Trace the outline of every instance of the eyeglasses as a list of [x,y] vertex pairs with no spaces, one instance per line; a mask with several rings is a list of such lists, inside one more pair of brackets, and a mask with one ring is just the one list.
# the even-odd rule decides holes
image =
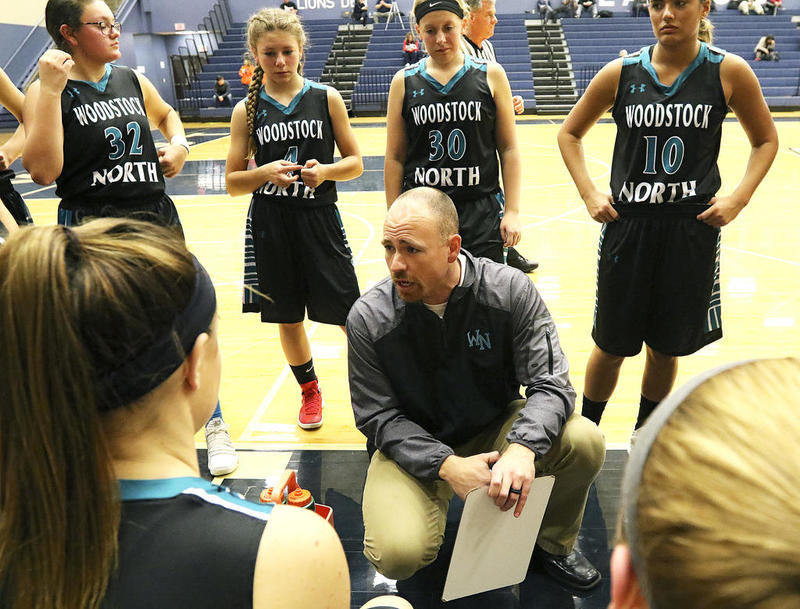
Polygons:
[[107,23],[109,22],[100,21],[96,22],[83,22],[82,25],[93,25],[97,27],[102,35],[110,34],[110,30],[113,30],[119,33],[121,32],[122,23],[116,22],[112,24]]

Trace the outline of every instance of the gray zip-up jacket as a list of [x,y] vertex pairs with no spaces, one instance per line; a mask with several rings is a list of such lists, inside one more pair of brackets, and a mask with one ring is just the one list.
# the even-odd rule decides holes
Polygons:
[[347,318],[349,381],[356,426],[383,453],[417,478],[436,481],[442,463],[457,447],[507,414],[509,402],[519,398],[520,385],[524,386],[527,402],[506,439],[527,446],[538,456],[545,454],[574,410],[575,393],[569,381],[567,360],[561,350],[553,320],[531,281],[519,271],[483,258],[475,258],[463,251],[466,261],[463,281],[451,293],[443,319],[420,303],[405,303],[397,294],[389,277],[365,293],[353,306]]

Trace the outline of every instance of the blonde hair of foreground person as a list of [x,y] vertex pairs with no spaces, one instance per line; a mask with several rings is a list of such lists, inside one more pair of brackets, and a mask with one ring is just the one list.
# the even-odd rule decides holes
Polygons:
[[[138,347],[155,344],[155,337],[175,335],[175,320],[191,300],[200,275],[182,241],[169,229],[129,219],[101,219],[70,230],[60,226],[29,227],[14,233],[0,250],[0,514],[0,596],[5,609],[87,609],[101,606],[117,561],[120,506],[117,478],[155,479],[199,475],[193,437],[215,407],[220,375],[219,354],[212,300],[210,329],[201,330],[179,367],[150,392],[109,412],[99,370],[116,370]],[[262,536],[254,566],[253,607],[349,609],[350,585],[344,551],[332,526],[307,510],[278,506],[272,511]],[[219,532],[220,549],[226,544],[224,531]]]
[[629,501],[636,501],[637,550],[642,564],[634,566],[626,538],[633,535],[620,526],[621,539],[611,560],[612,598],[610,609],[794,609],[800,607],[800,443],[800,358],[751,361],[725,370],[700,383],[683,401],[664,424],[653,443],[643,469],[637,493]]

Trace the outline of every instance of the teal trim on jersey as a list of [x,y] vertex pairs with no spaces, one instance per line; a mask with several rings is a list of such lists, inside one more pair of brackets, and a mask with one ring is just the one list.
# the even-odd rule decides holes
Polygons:
[[700,42],[700,49],[697,55],[690,65],[689,65],[669,87],[660,82],[656,73],[650,61],[650,54],[649,49],[644,49],[638,54],[637,58],[641,63],[642,67],[648,72],[657,86],[661,89],[663,93],[669,97],[675,94],[690,75],[701,65],[703,61],[709,58],[708,45],[704,42]]
[[106,64],[105,73],[102,79],[98,82],[87,81],[81,80],[77,80],[74,82],[79,82],[90,86],[94,88],[101,93],[105,91],[108,83],[112,68],[111,64]]
[[304,84],[301,90],[297,93],[288,106],[285,106],[267,94],[263,85],[261,86],[260,95],[261,99],[265,100],[282,112],[287,115],[291,114],[299,103],[305,94],[311,87],[314,83],[304,78]]
[[179,477],[177,478],[153,479],[142,480],[124,479],[119,480],[121,497],[122,501],[129,500],[160,499],[170,498],[179,495],[187,488],[200,488],[216,492],[218,487],[207,480],[197,477]]
[[[426,71],[424,61],[420,61],[419,70],[420,75],[428,81],[440,94],[448,94],[453,88],[467,72],[470,67],[481,68],[475,62],[471,56],[464,55],[464,64],[444,86]],[[485,62],[483,65],[483,71],[487,70]],[[407,73],[407,76],[412,75]]]
[[189,494],[203,498],[209,503],[219,505],[244,513],[253,512],[264,514],[270,514],[273,505],[255,503],[247,500],[226,488],[199,477],[179,477],[175,478],[140,480],[122,479],[118,480],[120,487],[120,496],[122,501],[168,499],[176,497],[182,494]]
[[726,52],[725,50],[711,45],[707,45],[708,49],[708,54],[707,58],[709,62],[714,63],[721,63],[725,56]]
[[649,52],[649,46],[645,46],[636,52],[623,57],[623,66],[635,64],[641,62],[641,55]]

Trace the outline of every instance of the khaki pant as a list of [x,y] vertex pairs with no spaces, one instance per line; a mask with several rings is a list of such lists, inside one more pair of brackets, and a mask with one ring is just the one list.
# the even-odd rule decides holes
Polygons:
[[[391,579],[405,579],[435,560],[442,543],[449,503],[454,493],[449,484],[443,481],[425,481],[415,478],[377,450],[373,455],[367,474],[362,505],[365,530],[364,555],[382,575]],[[605,456],[605,440],[595,424],[576,413],[569,418],[549,452],[535,460],[536,475],[554,475],[556,479],[537,542],[545,551],[562,555],[570,552],[579,532],[589,488],[601,469]],[[503,452],[508,445],[506,437],[525,401],[517,400],[509,406],[510,416],[503,422],[455,449],[455,454],[462,457],[495,450]]]

